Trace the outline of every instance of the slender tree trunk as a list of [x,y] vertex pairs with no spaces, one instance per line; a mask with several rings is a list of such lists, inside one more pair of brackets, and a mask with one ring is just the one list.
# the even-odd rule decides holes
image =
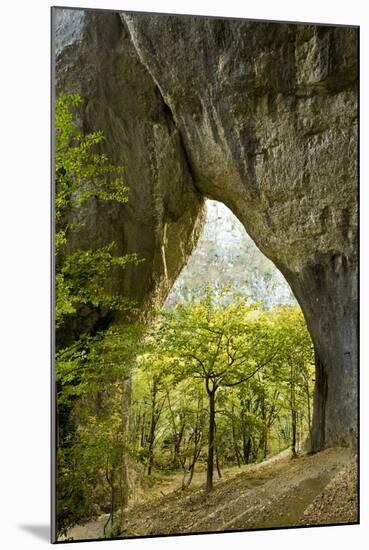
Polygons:
[[187,488],[189,487],[192,481],[195,469],[195,462],[197,461],[194,461],[191,465],[190,470],[190,474],[189,479],[187,484]]
[[121,416],[122,451],[121,453],[120,474],[120,488],[119,492],[120,496],[120,500],[119,504],[122,511],[125,506],[127,506],[129,498],[129,486],[127,453],[126,450],[130,425],[131,400],[132,392],[132,379],[127,377],[122,381]]
[[307,397],[307,404],[308,422],[308,426],[309,436],[311,440],[312,427],[311,414],[311,408],[309,392],[308,390]]
[[238,446],[236,432],[236,428],[234,418],[234,408],[232,405],[232,435],[234,450],[236,460],[239,468],[241,467],[240,454]]
[[219,461],[218,446],[217,446],[215,451],[216,457],[216,466],[219,479],[223,478],[221,473]]
[[300,418],[301,418],[298,410],[296,408],[296,452],[298,452],[300,448],[301,433],[300,428]]
[[146,422],[146,418],[145,412],[143,412],[141,422],[142,420],[141,431],[140,441],[140,445],[143,449],[145,447],[146,439],[146,432],[145,428]]
[[265,459],[267,458],[268,448],[268,432],[267,427],[264,436],[263,456],[264,460]]
[[150,432],[149,440],[148,455],[148,475],[150,476],[152,472],[153,465],[154,451],[153,453],[154,446],[154,442],[155,432],[153,426]]
[[[196,415],[196,421],[194,431],[194,445],[191,462],[189,465],[188,469],[186,469],[186,457],[184,461],[180,459],[184,472],[182,482],[182,490],[187,489],[190,485],[194,476],[195,468],[197,462],[201,453],[202,445],[202,434],[201,419],[202,399],[198,398],[198,407]],[[187,471],[189,473],[189,477],[186,481],[186,475]]]
[[266,459],[268,447],[268,434],[267,419],[265,401],[265,396],[263,396],[261,400],[261,415],[264,425],[264,429],[262,433],[260,444],[260,448],[262,456],[262,459]]
[[192,461],[189,467],[189,477],[186,483],[185,481],[185,477],[184,477],[182,485],[182,489],[188,489],[190,485],[194,476],[195,468],[200,452],[199,453],[196,446],[195,449]]
[[292,453],[295,458],[297,456],[296,449],[296,430],[297,426],[296,415],[296,411],[293,409],[291,409],[291,413],[292,431]]
[[215,390],[213,389],[212,391],[208,391],[209,401],[209,422],[208,445],[207,470],[206,492],[209,493],[213,490],[213,480],[214,458],[214,447],[215,425]]
[[311,408],[311,404],[308,379],[306,376],[305,383],[305,389],[307,400],[307,412],[309,439],[310,443],[312,439],[312,427]]
[[177,427],[176,417],[172,408],[170,396],[168,389],[166,389],[166,393],[169,411],[172,424],[173,436],[173,451],[172,468],[176,470],[179,466],[179,458],[180,448],[184,432],[185,424],[184,420],[184,416],[182,412],[179,413],[179,419],[180,423]]
[[[195,445],[194,452],[192,458],[191,465],[190,463],[188,469],[185,468],[185,465],[183,465],[184,472],[182,482],[182,490],[183,490],[187,489],[190,485],[192,481],[194,475],[195,469],[196,464],[201,452],[201,446],[199,449],[197,446],[197,442]],[[186,481],[186,474],[189,473],[189,477]]]
[[252,447],[252,442],[250,437],[246,435],[245,427],[243,427],[243,456],[244,464],[249,464],[251,451]]
[[291,445],[292,455],[294,458],[297,456],[296,449],[296,444],[297,422],[297,416],[295,396],[295,383],[294,368],[291,364],[290,373],[290,398],[291,420],[291,424],[292,438]]
[[173,462],[173,466],[174,468],[178,468],[180,463],[179,458],[180,453],[181,445],[183,438],[185,426],[184,420],[181,417],[181,423],[179,431],[175,434],[174,451]]
[[257,462],[258,458],[258,448],[257,443],[255,437],[250,437],[251,441],[251,445],[250,446],[251,450],[250,455],[251,453],[251,462]]
[[110,523],[111,528],[113,527],[115,511],[115,494],[116,496],[115,481],[114,471],[113,466],[109,474],[109,469],[107,468],[106,474],[106,478],[110,487],[110,510],[108,518],[103,528],[104,536],[106,536],[106,529],[109,523]]
[[173,432],[173,448],[172,465],[172,469],[177,469],[179,465],[179,451],[180,447],[179,436],[178,432],[174,431]]
[[154,452],[155,430],[156,424],[156,382],[154,379],[153,383],[152,396],[152,401],[151,418],[150,425],[148,453],[148,475],[151,475],[152,470],[153,466]]

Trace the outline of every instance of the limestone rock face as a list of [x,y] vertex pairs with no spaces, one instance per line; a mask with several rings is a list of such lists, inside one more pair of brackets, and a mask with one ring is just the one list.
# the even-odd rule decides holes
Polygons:
[[56,73],[58,90],[78,91],[88,100],[83,119],[86,128],[102,128],[109,137],[108,147],[115,160],[123,162],[131,191],[128,205],[114,209],[94,203],[86,212],[85,239],[114,238],[124,250],[143,252],[148,259],[140,268],[143,272],[117,282],[123,292],[133,294],[147,309],[154,296],[161,303],[196,242],[201,227],[203,196],[222,201],[235,213],[259,247],[284,274],[303,309],[317,351],[317,373],[312,450],[353,440],[357,431],[357,307],[357,32],[356,28],[256,22],[242,20],[62,10],[56,12]]
[[112,289],[138,301],[144,310],[162,303],[196,243],[202,227],[204,198],[195,187],[184,150],[181,144],[181,137],[153,80],[138,58],[128,34],[118,14],[79,10],[55,9],[55,62],[56,92],[79,92],[83,99],[83,110],[80,123],[85,131],[103,130],[106,137],[106,151],[115,163],[123,165],[125,181],[129,189],[129,199],[127,204],[90,200],[79,215],[78,221],[82,226],[73,244],[80,247],[98,247],[115,240],[118,253],[137,252],[144,261],[138,266],[127,268],[124,278],[111,280]]

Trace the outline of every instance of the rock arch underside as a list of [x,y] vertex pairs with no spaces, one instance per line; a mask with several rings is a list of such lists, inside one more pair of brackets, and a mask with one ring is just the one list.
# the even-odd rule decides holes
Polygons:
[[102,129],[108,137],[106,147],[113,160],[124,165],[130,200],[126,205],[90,201],[83,209],[84,225],[78,236],[78,245],[92,243],[97,246],[115,239],[120,252],[135,251],[145,258],[145,262],[127,271],[124,279],[112,279],[111,286],[138,301],[144,311],[163,302],[197,241],[203,224],[205,196],[223,202],[234,212],[261,250],[283,272],[303,310],[315,346],[317,359],[312,451],[331,445],[351,444],[357,434],[357,88],[357,54],[358,32],[356,28],[181,16],[173,16],[60,9],[54,11],[56,90],[80,93],[85,100],[81,123],[86,130]]

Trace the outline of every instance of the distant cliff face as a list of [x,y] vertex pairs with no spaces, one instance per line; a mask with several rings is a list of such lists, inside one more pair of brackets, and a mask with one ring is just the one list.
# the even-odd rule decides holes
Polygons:
[[215,288],[223,288],[230,284],[239,292],[254,302],[262,302],[264,308],[269,309],[277,305],[296,305],[296,301],[289,286],[283,276],[273,263],[263,255],[246,232],[244,227],[238,219],[224,204],[217,201],[206,200],[206,218],[203,231],[194,251],[173,286],[165,303],[165,307],[170,307],[179,302],[184,302],[196,297],[209,282]]
[[224,202],[238,217],[262,251],[278,266],[289,282],[304,311],[317,352],[317,378],[312,449],[329,444],[347,443],[357,431],[357,280],[356,276],[357,256],[357,30],[352,28],[283,24],[190,17],[123,14],[56,9],[56,74],[58,90],[77,91],[88,100],[82,122],[88,129],[102,128],[108,137],[108,146],[116,161],[123,162],[130,191],[129,205],[114,208],[91,203],[85,212],[86,224],[82,240],[114,239],[124,251],[136,250],[148,259],[136,272],[130,271],[124,281],[111,281],[124,292],[132,295],[148,308],[153,299],[161,304],[197,240],[202,225],[204,196]]

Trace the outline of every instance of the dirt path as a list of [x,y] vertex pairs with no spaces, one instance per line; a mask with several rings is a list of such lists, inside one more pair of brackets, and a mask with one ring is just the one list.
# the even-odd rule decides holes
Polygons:
[[[299,525],[355,522],[356,518],[355,475],[354,460],[348,449],[335,448],[313,455],[292,459],[286,453],[260,464],[248,466],[246,470],[233,478],[218,482],[211,494],[207,497],[201,488],[190,492],[175,491],[167,495],[134,506],[126,510],[123,537],[149,535],[264,528]],[[72,529],[69,534],[74,540],[101,537],[105,516],[98,520]],[[334,502],[338,493],[345,503],[341,510],[341,514],[335,510],[333,520],[329,512],[330,507],[335,509]],[[332,491],[336,493],[336,497],[332,496]]]

